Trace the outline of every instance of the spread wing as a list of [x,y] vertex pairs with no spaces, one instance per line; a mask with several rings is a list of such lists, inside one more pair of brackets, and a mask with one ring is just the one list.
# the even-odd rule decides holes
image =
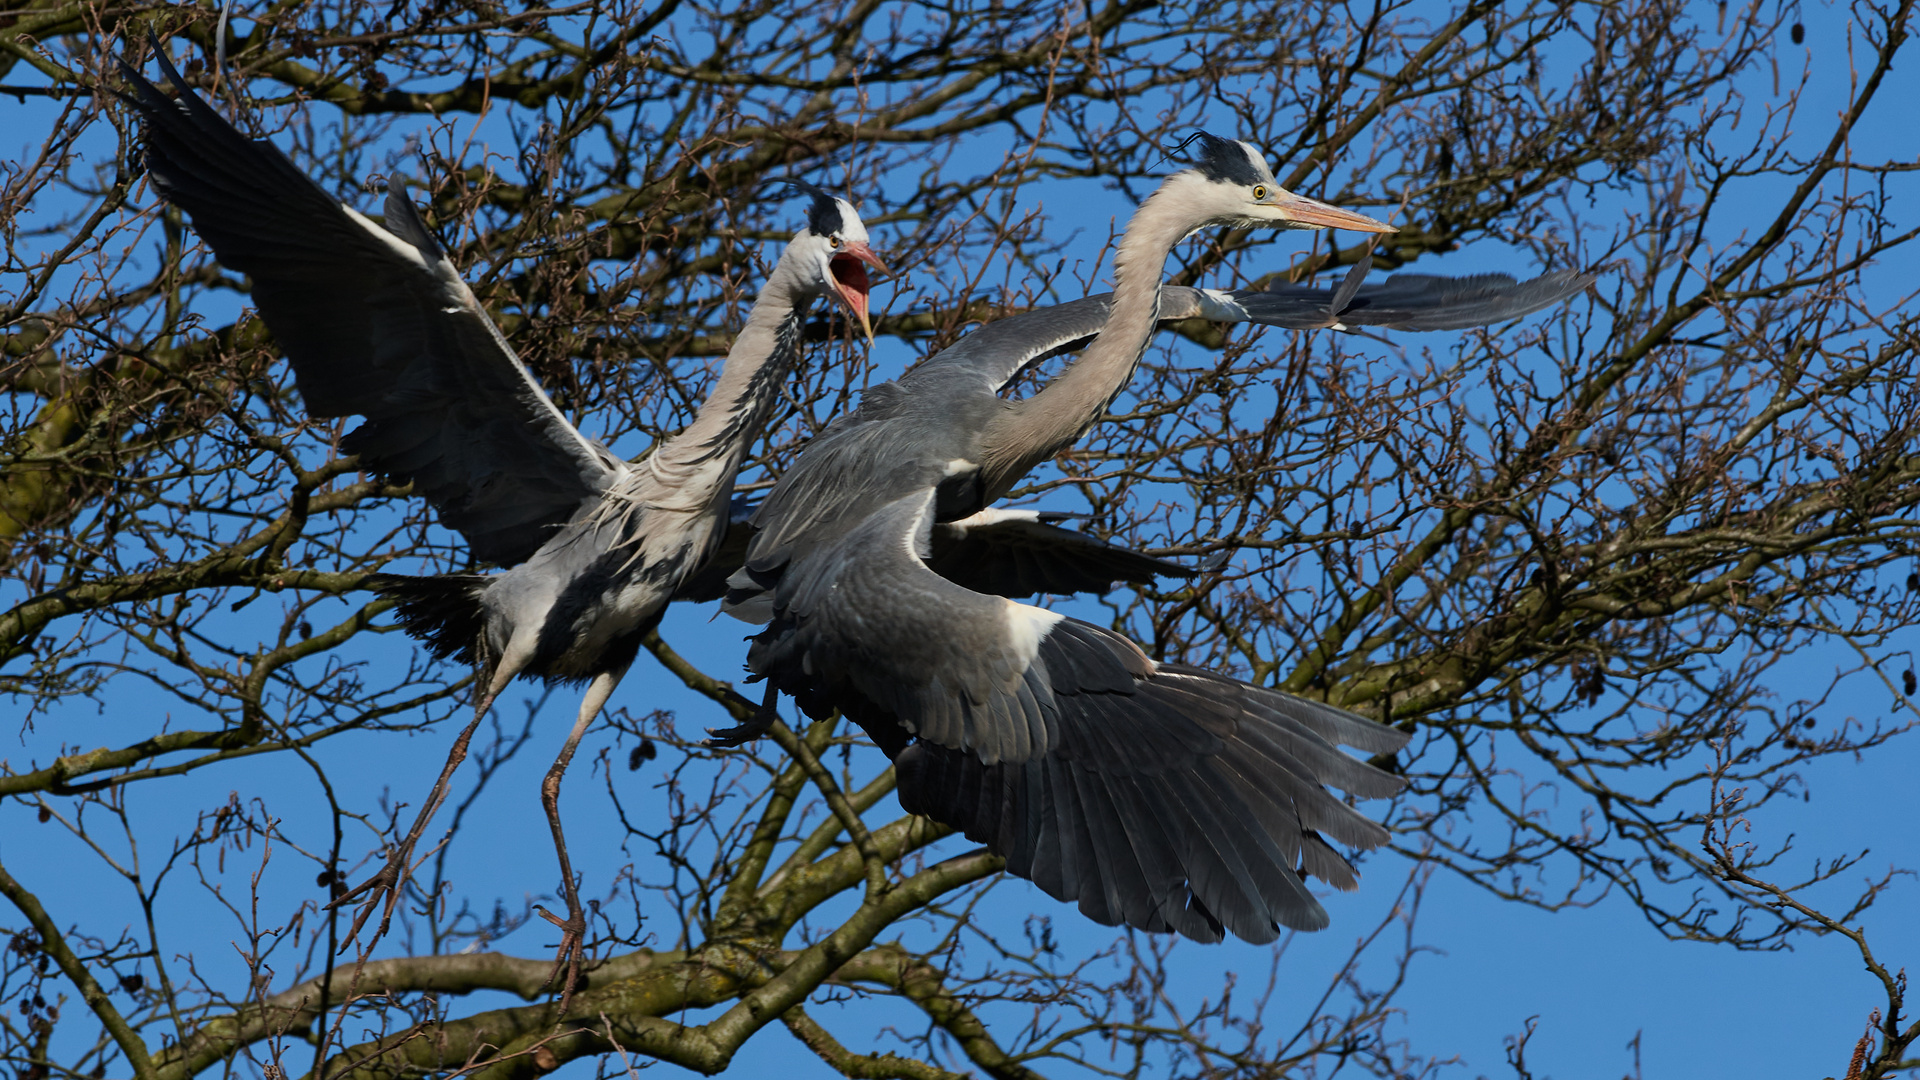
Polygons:
[[247,139],[191,91],[162,55],[161,68],[180,96],[174,101],[137,73],[122,67],[146,127],[145,166],[161,194],[184,211],[223,265],[250,276],[253,301],[291,363],[308,411],[316,417],[362,415],[367,420],[343,442],[373,470],[414,483],[450,526],[465,535],[478,559],[503,564],[521,562],[610,481],[619,462],[568,424],[498,332],[401,189],[390,187],[383,226],[335,200],[268,142]]
[[[1212,296],[1225,310],[1206,317],[1302,329],[1325,327],[1341,329],[1364,326],[1413,331],[1431,331],[1461,329],[1508,321],[1562,302],[1586,289],[1595,279],[1591,274],[1560,270],[1520,283],[1505,273],[1455,277],[1410,273],[1395,274],[1376,284],[1359,284],[1352,273],[1343,285],[1328,289],[1279,282],[1264,290],[1244,290]],[[1368,264],[1364,260],[1354,268],[1361,275]],[[1234,306],[1245,313],[1236,317]]]
[[1379,845],[1387,833],[1326,790],[1327,783],[1362,797],[1389,796],[1402,781],[1338,751],[1339,744],[1389,754],[1406,743],[1406,735],[1334,708],[1184,666],[1154,663],[1127,638],[1090,624],[962,588],[930,571],[933,492],[925,489],[883,507],[831,548],[813,553],[787,570],[775,602],[781,616],[754,642],[748,662],[816,715],[836,706],[861,725],[896,759],[902,806],[959,828],[1007,858],[1009,869],[1099,921],[1217,941],[1225,931],[1255,942],[1272,941],[1281,926],[1316,929],[1327,917],[1301,880],[1304,873],[1350,888],[1353,872],[1321,835],[1361,848]]
[[[1357,262],[1340,285],[1328,288],[1278,282],[1266,288],[1225,291],[1165,285],[1159,294],[1162,325],[1191,318],[1298,329],[1374,327],[1413,331],[1451,330],[1505,322],[1562,302],[1589,287],[1595,276],[1572,271],[1555,271],[1524,282],[1500,273],[1455,277],[1417,273],[1394,274],[1377,283],[1363,283],[1372,261],[1370,254]],[[902,378],[901,384],[922,392],[1000,391],[1026,367],[1052,356],[1080,348],[1105,325],[1111,294],[1101,294],[1066,303],[1015,314],[979,327]]]

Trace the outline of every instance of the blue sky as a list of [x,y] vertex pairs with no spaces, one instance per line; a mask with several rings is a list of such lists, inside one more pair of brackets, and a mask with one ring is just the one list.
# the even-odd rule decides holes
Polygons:
[[[1632,1075],[1634,1038],[1647,1076],[1824,1076],[1844,1073],[1847,1052],[1880,996],[1847,941],[1803,938],[1792,951],[1748,953],[1661,938],[1618,896],[1586,908],[1546,913],[1503,902],[1442,871],[1431,876],[1413,936],[1424,947],[1396,1004],[1405,1011],[1397,1029],[1424,1055],[1458,1059],[1441,1076],[1505,1076],[1503,1041],[1539,1018],[1526,1058],[1534,1075],[1566,1078]],[[1793,838],[1800,860],[1843,850],[1868,852],[1853,879],[1920,862],[1910,823],[1920,816],[1911,734],[1859,762],[1832,758],[1803,769],[1807,801],[1775,805],[1753,822],[1760,839]],[[527,750],[507,766],[475,805],[450,861],[464,896],[514,907],[552,888],[552,856],[537,808],[536,784],[576,702],[564,691],[550,700]],[[323,796],[310,771],[290,757],[223,765],[130,790],[127,823],[149,868],[194,818],[238,795],[263,798],[299,844],[322,849]],[[39,824],[31,804],[0,802],[0,859],[55,909],[93,924],[134,912],[126,887],[54,823]],[[650,873],[644,850],[624,848],[611,816],[599,753],[610,752],[613,785],[643,807],[670,762],[659,759],[630,774],[612,730],[590,734],[571,775],[565,805],[576,865],[586,871],[586,895],[605,893],[622,865]],[[1318,994],[1358,937],[1382,920],[1411,867],[1393,855],[1368,859],[1362,891],[1329,899],[1334,928],[1287,944],[1282,968],[1287,986],[1269,1016],[1277,1032]],[[125,678],[102,696],[36,719],[0,756],[17,769],[68,748],[118,744],[151,731],[155,713],[180,706]],[[436,770],[452,733],[442,725],[422,734],[354,736],[317,750],[346,801],[386,790],[415,803]],[[245,981],[232,947],[248,911],[227,912],[204,890],[173,887],[158,912],[172,946],[226,986]],[[1022,194],[1049,215],[1049,235],[1077,233],[1068,257],[1087,265],[1131,205],[1118,194],[1083,183],[1034,186]],[[1831,115],[1844,101],[1845,13],[1823,8],[1808,12],[1805,47],[1781,45],[1783,70],[1810,57],[1809,122]],[[1021,882],[1006,880],[993,888],[991,925],[1015,935],[1028,914],[1050,916],[1065,953],[1094,952],[1114,938]],[[1193,1002],[1217,994],[1225,970],[1263,978],[1270,952],[1233,943],[1177,950],[1172,994]],[[744,628],[701,608],[680,608],[664,626],[668,640],[717,676],[737,671]],[[722,721],[716,711],[642,659],[613,703],[633,714],[671,708],[683,733]],[[1915,884],[1903,880],[1862,920],[1882,958],[1897,967],[1920,955],[1920,913]],[[777,1067],[796,1077],[834,1075],[775,1027],[751,1042],[737,1066],[750,1072]],[[314,892],[311,870],[292,853],[278,850],[262,883],[262,913],[284,911]],[[1872,136],[1892,148],[1913,140],[1896,102],[1920,100],[1920,77],[1904,69],[1883,95]],[[1839,650],[1808,650],[1780,680],[1783,689],[1819,684],[1857,659]],[[1432,267],[1440,272],[1519,271],[1513,251],[1488,244],[1448,255]],[[917,1023],[891,1003],[869,1001],[838,1007],[854,1031]],[[1910,287],[1916,262],[1909,256],[1874,268],[1870,288],[1891,297]],[[1853,696],[1835,708],[1869,718],[1887,714],[1886,696],[1855,679]],[[896,374],[913,357],[906,345],[885,340],[872,354],[874,379]],[[538,923],[493,947],[534,956],[554,936]],[[404,661],[399,638],[363,645],[358,656],[376,669]],[[231,899],[262,851],[236,852],[221,881]],[[47,106],[0,98],[0,119],[35,120]],[[1286,263],[1295,243],[1284,236],[1272,245],[1275,266]],[[1898,189],[1892,215],[1903,225],[1914,220]],[[1391,951],[1370,956],[1363,971],[1377,975]],[[911,284],[889,285],[894,311]],[[314,621],[351,610],[330,601]],[[349,852],[372,842],[349,836]],[[260,600],[263,616],[280,600]]]

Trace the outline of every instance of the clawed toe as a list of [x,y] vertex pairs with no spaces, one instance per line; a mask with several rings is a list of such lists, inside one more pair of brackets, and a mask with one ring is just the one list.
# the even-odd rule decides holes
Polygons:
[[383,908],[382,917],[368,945],[378,941],[387,931],[403,890],[406,863],[410,848],[405,848],[395,853],[386,866],[357,886],[342,893],[323,907],[328,910],[342,908],[357,901],[361,904],[341,944],[342,951],[352,945],[376,908]]
[[[778,718],[777,704],[778,690],[769,682],[765,699],[754,710],[752,718],[738,725],[725,728],[707,728],[708,738],[701,743],[705,748],[722,749],[737,747],[764,736]],[[743,704],[752,704],[741,698]]]
[[565,919],[536,904],[533,911],[562,931],[562,939],[558,947],[553,965],[543,985],[552,986],[565,968],[565,980],[559,984],[561,995],[560,1008],[563,1015],[580,979],[586,928],[583,912],[575,910]]
[[765,735],[771,726],[771,722],[762,722],[757,716],[755,720],[732,727],[707,729],[708,738],[702,741],[702,747],[714,749],[734,748],[755,740]]

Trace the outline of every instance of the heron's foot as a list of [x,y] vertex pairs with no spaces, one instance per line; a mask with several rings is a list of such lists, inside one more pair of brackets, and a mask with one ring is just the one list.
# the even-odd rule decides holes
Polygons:
[[742,703],[754,708],[753,714],[747,721],[732,727],[706,729],[709,736],[702,744],[705,748],[720,749],[737,747],[766,735],[778,717],[777,705],[778,691],[770,682],[764,699],[757,707],[742,699]]
[[543,985],[552,986],[564,967],[565,973],[564,981],[560,983],[560,1013],[564,1016],[572,994],[580,983],[586,928],[585,916],[576,899],[568,896],[569,916],[563,919],[541,906],[535,905],[535,912],[562,931],[562,939],[558,947],[554,963]]
[[702,745],[707,748],[720,749],[737,747],[760,738],[765,735],[771,727],[773,715],[764,717],[757,713],[752,719],[739,725],[726,728],[707,728],[708,739],[703,740]]
[[377,942],[389,929],[392,917],[403,893],[408,875],[408,864],[414,844],[409,840],[397,849],[383,868],[365,881],[325,904],[325,909],[336,909],[357,902],[360,906],[348,932],[342,939],[341,948],[342,953],[353,943],[375,909],[383,906],[381,918],[367,946]]

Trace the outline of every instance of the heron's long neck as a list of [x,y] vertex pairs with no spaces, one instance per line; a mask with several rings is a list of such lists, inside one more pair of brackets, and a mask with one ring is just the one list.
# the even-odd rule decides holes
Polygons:
[[1180,213],[1156,193],[1137,211],[1129,223],[1115,258],[1115,283],[1108,320],[1077,361],[1035,395],[1015,404],[986,434],[981,465],[986,476],[989,500],[1001,496],[1032,468],[1068,447],[1097,421],[1130,378],[1157,325],[1159,291],[1167,256],[1195,225],[1190,215]]
[[785,379],[799,358],[802,321],[812,297],[798,287],[798,274],[784,257],[770,276],[751,309],[744,327],[733,343],[716,382],[691,425],[655,451],[648,463],[655,478],[674,492],[673,504],[689,508],[723,502],[744,454],[765,425]]

